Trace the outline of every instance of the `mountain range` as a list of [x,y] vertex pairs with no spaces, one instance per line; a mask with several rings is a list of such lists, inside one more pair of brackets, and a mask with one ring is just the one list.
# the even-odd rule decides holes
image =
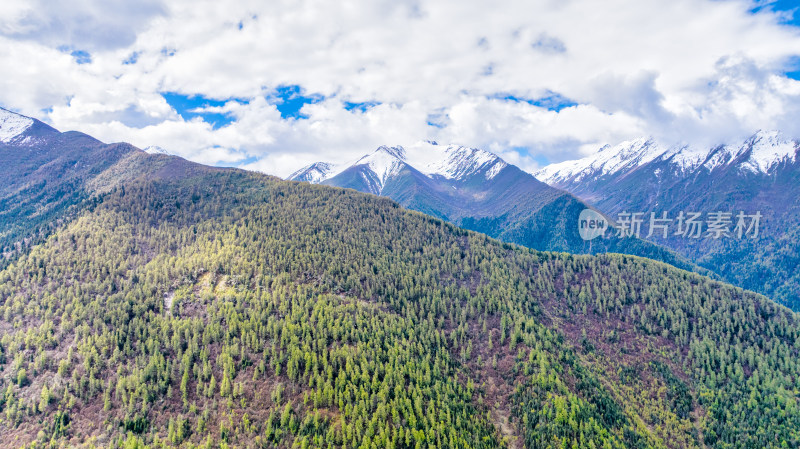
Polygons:
[[[645,258],[616,254],[593,256],[538,251],[501,242],[434,217],[405,209],[393,200],[338,187],[292,182],[244,170],[208,167],[165,154],[150,154],[126,143],[106,144],[79,132],[59,132],[40,122],[0,111],[4,117],[0,159],[13,176],[0,177],[4,208],[24,204],[3,216],[0,230],[11,247],[0,270],[0,446],[17,448],[68,447],[171,448],[175,447],[378,448],[780,448],[800,445],[800,316],[764,296]],[[397,148],[380,156],[390,170],[373,173],[415,173],[407,166],[395,167]],[[361,180],[386,192],[394,178],[378,176]],[[491,167],[471,174],[485,178]],[[459,171],[432,173],[443,178]],[[506,166],[490,179],[502,179]]]
[[[531,175],[485,150],[423,141],[407,148],[383,146],[353,162],[339,165],[325,162],[314,163],[293,173],[288,179],[348,188],[392,198],[407,207],[508,242],[542,250],[582,253],[621,252],[665,261],[681,268],[698,270],[771,297],[795,309],[800,309],[800,276],[795,268],[800,265],[800,205],[794,192],[800,181],[798,142],[785,137],[778,132],[760,132],[738,143],[705,148],[684,145],[666,146],[649,137],[607,146],[586,158],[549,165]],[[612,226],[620,227],[627,218],[631,236],[625,236],[611,227],[604,237],[588,242],[580,238],[577,225],[581,211],[588,208],[600,210]],[[682,211],[687,219],[694,216],[697,232],[678,234],[678,220]],[[711,236],[707,227],[712,217],[722,217],[726,231]],[[650,232],[651,219],[661,219],[662,227]],[[633,229],[632,217],[640,219],[640,232]],[[672,223],[672,231],[664,236],[668,224]]]
[[578,225],[580,213],[591,206],[565,191],[551,187],[524,171],[488,151],[456,145],[442,145],[432,141],[423,141],[406,148],[399,146],[383,146],[351,163],[340,165],[318,161],[291,174],[287,179],[347,188],[392,198],[404,207],[446,220],[464,228],[484,233],[504,241],[540,250],[586,253],[616,252],[637,255],[663,261],[684,269],[697,269],[690,262],[670,251],[641,239],[620,238],[609,231],[606,238],[587,241],[581,238]]
[[613,218],[624,212],[641,212],[647,222],[651,212],[676,219],[681,212],[702,212],[704,219],[717,212],[731,214],[730,230],[733,235],[739,213],[749,216],[760,215],[757,236],[754,230],[746,237],[707,238],[704,229],[702,238],[689,238],[671,233],[665,238],[662,232],[655,233],[649,240],[672,249],[730,282],[767,295],[797,310],[800,306],[800,245],[800,201],[797,194],[800,183],[800,142],[788,138],[777,132],[759,132],[741,142],[706,149],[682,145],[664,146],[651,139],[640,139],[606,147],[583,159],[550,165],[535,173],[536,177],[552,186],[566,190],[588,202]]

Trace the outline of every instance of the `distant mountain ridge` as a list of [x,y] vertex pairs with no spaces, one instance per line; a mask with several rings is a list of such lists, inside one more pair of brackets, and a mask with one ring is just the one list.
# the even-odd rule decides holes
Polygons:
[[314,163],[295,172],[288,179],[354,189],[363,192],[390,197],[404,206],[502,240],[540,250],[586,253],[619,252],[653,258],[687,269],[696,269],[691,264],[665,249],[638,239],[619,239],[610,232],[608,238],[585,242],[578,233],[578,216],[589,206],[569,193],[550,187],[489,151],[457,145],[442,145],[432,141],[423,141],[407,147],[395,146],[382,146],[351,163],[339,165],[323,162]]
[[349,170],[358,170],[363,167],[372,173],[364,171],[361,175],[369,193],[380,195],[388,180],[395,176],[405,167],[411,167],[425,176],[450,180],[463,180],[481,172],[486,179],[491,179],[509,165],[496,155],[484,150],[457,145],[442,146],[433,141],[423,141],[406,148],[399,146],[381,146],[372,153],[368,154],[349,164],[337,164],[326,162],[316,162],[300,169],[286,178],[290,180],[322,183]]
[[623,142],[614,146],[606,145],[596,153],[581,159],[552,164],[534,172],[534,176],[546,183],[564,188],[571,188],[573,184],[589,181],[596,181],[605,176],[623,176],[638,168],[651,163],[667,162],[676,173],[685,173],[699,170],[712,171],[733,166],[741,170],[756,173],[768,173],[782,163],[795,163],[800,142],[788,138],[778,131],[760,131],[744,141],[733,144],[721,145],[705,149],[687,145],[664,146],[658,143],[652,138],[644,138]]
[[800,189],[800,142],[775,131],[761,131],[743,141],[704,149],[686,146],[666,147],[650,139],[640,139],[605,148],[583,159],[550,165],[536,172],[534,176],[554,187],[564,189],[587,201],[612,218],[623,212],[642,212],[647,217],[650,212],[676,217],[681,211],[695,211],[706,215],[714,212],[761,214],[759,236],[754,239],[687,239],[670,236],[666,239],[653,236],[652,241],[670,248],[718,274],[731,283],[763,293],[795,309],[800,310],[800,276],[796,269],[800,264],[800,201],[797,194]]

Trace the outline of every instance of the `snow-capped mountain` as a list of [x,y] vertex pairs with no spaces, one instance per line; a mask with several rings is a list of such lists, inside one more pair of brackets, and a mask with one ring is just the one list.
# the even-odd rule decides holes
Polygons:
[[85,134],[73,131],[61,132],[36,119],[23,116],[0,108],[0,220],[3,230],[0,234],[0,251],[8,256],[8,248],[21,249],[41,241],[54,227],[63,225],[75,210],[91,203],[91,199],[100,188],[106,188],[123,174],[132,173],[130,161],[122,168],[108,170],[132,154],[141,153],[134,147],[124,143],[105,144]]
[[[431,176],[441,176],[447,179],[465,179],[478,173],[483,173],[486,180],[492,179],[504,168],[509,165],[493,153],[480,149],[454,145],[450,145],[443,150],[444,155],[438,158],[433,158],[421,167],[421,171]],[[416,145],[413,149],[419,153],[419,157],[424,157],[425,154],[437,154],[438,146],[435,142],[424,142]]]
[[366,155],[359,159],[350,167],[360,171],[360,175],[367,186],[370,193],[380,194],[388,181],[389,181],[398,175],[402,169],[407,167],[405,151],[401,146],[393,147],[381,146],[373,153]]
[[295,172],[288,179],[354,189],[368,193],[390,197],[401,205],[451,222],[465,228],[485,233],[493,237],[537,249],[582,253],[613,252],[628,253],[657,259],[690,270],[691,264],[660,247],[637,239],[608,238],[595,241],[591,244],[581,239],[578,233],[578,217],[588,206],[570,194],[549,186],[489,151],[457,145],[441,145],[432,141],[423,141],[405,147],[395,146],[382,146],[352,162],[337,167],[326,163],[311,164]]
[[46,124],[38,120],[1,108],[0,109],[0,146],[5,145],[20,148],[32,149],[40,146],[48,142],[58,131]]
[[19,137],[34,124],[34,120],[28,117],[0,108],[0,142],[5,143],[9,143],[15,140]]
[[703,170],[710,172],[735,165],[739,170],[755,173],[766,173],[781,163],[795,161],[800,143],[789,139],[777,131],[767,132],[760,131],[743,142],[718,146],[708,149],[685,145],[666,147],[650,139],[640,139],[624,142],[614,146],[607,145],[594,154],[581,159],[552,164],[534,173],[539,180],[558,187],[568,188],[570,184],[598,180],[604,177],[623,175],[651,163],[658,162],[666,162],[671,169],[679,173]]
[[349,164],[340,165],[324,162],[317,162],[302,168],[290,175],[287,179],[315,183],[321,183],[347,172],[356,171],[370,193],[381,194],[387,183],[400,174],[403,169],[410,168],[432,179],[437,178],[460,181],[466,180],[480,173],[484,180],[490,180],[499,174],[508,164],[493,153],[479,149],[456,145],[443,146],[431,141],[423,141],[407,147],[397,146],[383,146]]
[[767,173],[773,170],[777,166],[783,163],[792,162],[796,162],[800,145],[800,141],[796,140],[790,140],[779,132],[774,131],[772,132],[760,132],[747,141],[739,149],[735,155],[746,155],[747,157],[741,164],[742,168],[756,172]]
[[800,201],[797,194],[800,188],[800,143],[777,132],[761,131],[743,141],[707,148],[684,146],[665,147],[650,139],[641,139],[603,148],[595,154],[582,159],[550,165],[535,173],[537,178],[590,202],[602,212],[613,218],[625,212],[642,212],[646,222],[651,212],[661,216],[677,217],[681,211],[700,213],[704,217],[717,213],[727,213],[734,217],[739,213],[760,215],[758,238],[739,239],[681,238],[673,234],[666,238],[654,237],[654,242],[668,247],[718,274],[728,282],[762,293],[796,309],[800,309],[800,276],[795,272],[800,263]]
[[312,183],[318,183],[326,179],[331,172],[335,170],[335,166],[336,165],[324,162],[316,162],[300,169],[290,175],[287,179]]

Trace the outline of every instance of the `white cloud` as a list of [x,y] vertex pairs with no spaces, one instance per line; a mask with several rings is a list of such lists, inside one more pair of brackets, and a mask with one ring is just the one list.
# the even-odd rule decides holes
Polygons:
[[[605,144],[649,134],[667,140],[706,142],[776,127],[798,136],[798,82],[780,75],[790,57],[800,54],[800,30],[778,24],[780,17],[768,11],[750,15],[753,3],[742,0],[718,1],[702,0],[506,1],[490,5],[477,1],[358,1],[342,3],[313,0],[262,2],[177,1],[133,3],[83,0],[53,9],[34,3],[0,5],[0,104],[47,120],[59,129],[79,129],[107,141],[127,140],[139,146],[158,145],[200,162],[229,164],[256,158],[249,166],[284,176],[303,164],[318,160],[345,161],[383,144],[408,144],[423,138],[479,146],[499,152],[510,161],[532,169],[541,157],[554,161],[575,157]],[[185,120],[160,96],[165,91],[225,100],[239,98],[207,112],[229,113],[234,123],[217,129],[199,119]],[[284,119],[268,99],[279,85],[300,85],[307,94],[321,94],[326,100],[303,107],[304,120]],[[532,104],[498,99],[508,94],[527,100],[550,95],[554,92],[579,104],[556,112]],[[92,62],[81,66],[69,53],[77,48],[91,52]],[[344,101],[381,103],[364,111],[344,109]]]
[[55,47],[64,47],[86,51],[103,50],[128,46],[136,40],[140,25],[163,13],[163,6],[157,0],[138,0],[134,2],[123,0],[84,1],[80,0],[60,0],[56,2],[41,0],[30,0],[25,2],[9,1],[0,3],[0,34],[23,40],[31,40]]

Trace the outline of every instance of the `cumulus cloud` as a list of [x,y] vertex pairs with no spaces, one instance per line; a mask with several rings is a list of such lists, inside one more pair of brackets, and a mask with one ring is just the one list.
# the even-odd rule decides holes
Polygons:
[[40,0],[23,2],[4,2],[0,7],[0,34],[17,39],[30,40],[56,47],[83,50],[104,50],[128,46],[134,42],[141,25],[164,11],[163,6],[157,0],[138,0],[134,2],[123,0],[62,0],[55,2]]
[[[79,129],[108,141],[127,140],[139,146],[158,145],[201,163],[240,165],[280,175],[317,160],[340,162],[353,159],[381,144],[408,144],[423,139],[485,147],[530,170],[543,162],[578,157],[604,144],[647,135],[674,141],[711,142],[774,127],[798,136],[798,82],[783,75],[800,54],[800,30],[783,24],[786,15],[764,8],[753,14],[755,3],[743,0],[636,0],[504,1],[491,5],[460,0],[326,2],[319,0],[264,2],[169,1],[119,2],[83,0],[58,6],[2,4],[0,11],[0,105],[44,119],[60,129]],[[214,105],[198,105],[190,118],[161,95],[168,92],[217,100]],[[295,91],[312,98],[290,117],[280,110],[282,86],[299,86]],[[217,127],[202,118],[207,112],[232,118],[231,122]],[[89,53],[79,65],[73,51]],[[570,99],[562,106],[552,99]]]

